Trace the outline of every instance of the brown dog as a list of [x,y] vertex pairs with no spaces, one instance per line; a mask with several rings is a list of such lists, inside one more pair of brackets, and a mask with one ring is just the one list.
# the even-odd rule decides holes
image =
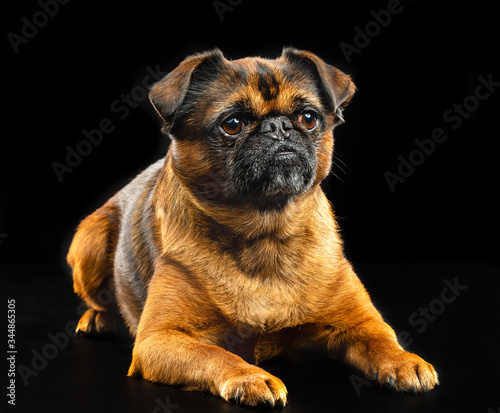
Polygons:
[[[319,184],[329,174],[333,149],[333,128],[343,121],[342,110],[355,91],[351,78],[309,52],[286,48],[278,59],[247,58],[230,62],[217,50],[189,57],[151,89],[150,99],[164,122],[163,131],[173,139],[165,159],[151,166],[80,224],[67,257],[74,273],[74,289],[90,307],[77,326],[82,334],[100,333],[114,328],[113,313],[119,310],[136,340],[129,375],[139,375],[151,381],[208,391],[239,404],[284,407],[288,394],[283,382],[255,365],[262,361],[305,346],[321,349],[359,368],[362,372],[398,390],[427,391],[439,382],[434,368],[419,357],[402,349],[392,328],[385,323],[345,257],[333,211]],[[102,300],[103,292],[111,292],[115,301]]]

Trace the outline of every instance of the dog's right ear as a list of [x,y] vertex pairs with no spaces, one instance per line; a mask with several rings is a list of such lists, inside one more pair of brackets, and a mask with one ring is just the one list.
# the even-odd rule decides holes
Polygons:
[[213,68],[221,65],[224,57],[219,48],[199,54],[196,54],[188,57],[183,61],[171,72],[162,79],[153,85],[150,91],[149,96],[150,101],[158,114],[162,119],[164,123],[162,130],[166,134],[170,129],[174,116],[183,103],[185,97],[194,73],[200,71],[201,68],[206,66],[207,72],[213,72]]

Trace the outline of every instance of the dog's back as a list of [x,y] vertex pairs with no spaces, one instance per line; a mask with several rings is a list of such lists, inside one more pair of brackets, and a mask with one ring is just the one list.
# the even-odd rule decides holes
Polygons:
[[156,248],[157,244],[154,240],[154,233],[151,204],[155,185],[159,173],[165,161],[164,158],[151,165],[113,197],[121,212],[119,236],[116,248],[114,263],[114,278],[115,292],[120,310],[131,332],[135,335],[139,320],[147,295],[147,285],[153,274],[153,264],[160,252]]
[[158,253],[150,239],[155,236],[150,225],[153,220],[149,219],[152,210],[149,206],[155,182],[164,162],[164,158],[153,164],[141,173],[96,211],[87,217],[80,223],[70,248],[67,259],[73,271],[74,290],[87,304],[90,308],[81,319],[76,332],[89,335],[112,331],[116,328],[115,314],[119,309],[131,332],[135,334],[140,316],[146,299],[148,281],[152,274],[152,265]]

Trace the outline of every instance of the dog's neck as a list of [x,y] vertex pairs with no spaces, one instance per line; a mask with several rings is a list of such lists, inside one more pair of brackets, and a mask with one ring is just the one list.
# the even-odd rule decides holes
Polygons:
[[[154,199],[154,206],[160,219],[160,225],[177,226],[194,226],[198,228],[209,228],[216,233],[223,233],[229,236],[246,240],[268,238],[282,240],[306,234],[310,225],[314,225],[315,214],[330,210],[330,206],[324,194],[319,186],[315,187],[305,194],[290,201],[280,209],[263,210],[251,205],[224,204],[207,200],[201,200],[186,188],[171,169],[167,166],[162,169],[158,182],[162,184],[156,188]],[[179,196],[172,200],[169,196],[171,186],[177,187],[175,191]],[[168,156],[165,163],[172,162]],[[337,227],[333,219],[332,228]],[[163,233],[167,234],[166,227]],[[185,207],[190,204],[190,208]]]
[[[159,232],[161,255],[175,259],[180,257],[186,262],[202,266],[217,257],[212,263],[215,269],[222,262],[235,267],[244,278],[254,280],[259,279],[266,283],[272,280],[297,279],[292,275],[304,270],[297,267],[309,265],[303,258],[311,248],[323,252],[333,263],[342,256],[342,242],[338,234],[338,229],[327,198],[319,186],[310,192],[288,204],[280,210],[263,211],[251,206],[243,207],[202,201],[186,188],[168,165],[160,171],[153,196],[153,207],[156,217],[155,226]],[[219,280],[220,273],[216,272],[206,275]]]

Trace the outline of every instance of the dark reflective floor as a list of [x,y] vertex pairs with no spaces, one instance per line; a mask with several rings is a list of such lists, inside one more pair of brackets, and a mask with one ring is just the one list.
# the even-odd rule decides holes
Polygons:
[[[424,395],[398,394],[369,381],[356,371],[322,355],[304,352],[268,362],[262,366],[283,380],[289,390],[289,405],[286,412],[468,412],[491,413],[499,410],[500,360],[498,354],[500,311],[498,307],[500,292],[500,269],[486,263],[366,263],[355,266],[377,307],[396,331],[408,350],[417,353],[434,365],[440,374],[441,384],[436,390]],[[175,412],[242,412],[241,408],[229,404],[215,397],[154,384],[125,377],[131,357],[132,340],[126,337],[110,340],[93,340],[73,336],[74,323],[78,320],[79,300],[72,293],[71,281],[64,267],[11,265],[0,267],[2,278],[10,280],[4,299],[16,299],[16,408],[7,405],[9,411],[36,412]]]

